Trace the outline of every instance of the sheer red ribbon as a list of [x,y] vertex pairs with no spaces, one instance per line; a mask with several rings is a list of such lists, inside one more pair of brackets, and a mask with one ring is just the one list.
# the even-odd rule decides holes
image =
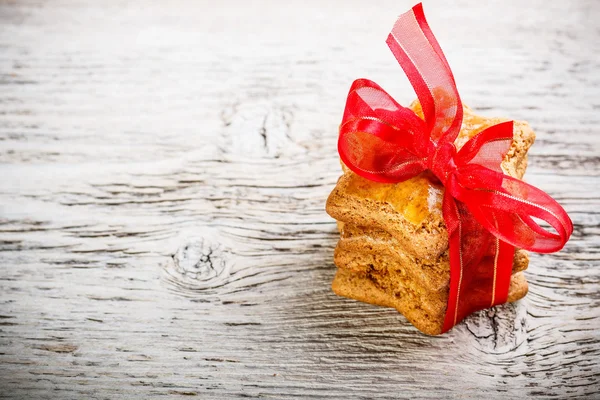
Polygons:
[[[341,159],[352,171],[369,180],[391,183],[402,182],[429,169],[445,186],[442,210],[449,237],[450,257],[450,289],[443,331],[447,331],[472,312],[506,302],[510,283],[515,247],[542,253],[558,251],[565,245],[573,230],[572,222],[561,206],[546,193],[519,180],[503,174],[500,165],[512,143],[513,135],[512,121],[490,127],[473,137],[458,152],[454,144],[462,124],[463,108],[450,67],[424,16],[422,4],[399,17],[386,41],[415,90],[423,110],[424,119],[419,118],[413,111],[400,105],[377,84],[365,79],[356,80],[351,86],[340,130],[338,148]],[[554,232],[537,223],[544,220]]]

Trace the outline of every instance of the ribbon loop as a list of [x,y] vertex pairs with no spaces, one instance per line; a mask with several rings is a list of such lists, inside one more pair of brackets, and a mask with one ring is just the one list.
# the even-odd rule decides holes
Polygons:
[[361,79],[354,82],[347,97],[346,107],[339,134],[338,150],[343,162],[358,174],[378,182],[398,182],[409,178],[425,170],[425,163],[428,152],[428,141],[422,141],[427,126],[413,111],[400,105],[378,85],[366,79]]
[[386,41],[392,52],[403,69],[412,85],[422,106],[429,133],[430,139],[436,143],[440,141],[453,142],[458,135],[462,121],[463,113],[462,105],[450,67],[438,43],[430,29],[425,18],[420,2],[410,11],[400,16],[396,22]]
[[456,158],[456,162],[460,165],[473,164],[477,164],[500,173],[502,173],[501,164],[513,141],[513,121],[508,121],[490,127],[484,130],[469,140],[459,151]]

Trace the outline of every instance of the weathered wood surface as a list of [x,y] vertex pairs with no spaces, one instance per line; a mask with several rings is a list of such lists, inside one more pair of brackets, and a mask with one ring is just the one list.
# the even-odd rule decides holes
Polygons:
[[600,177],[600,29],[599,1],[427,1],[425,6],[431,24],[449,58],[465,103],[486,114],[528,120],[538,133],[526,180],[548,191],[564,205],[575,223],[574,235],[564,250],[554,255],[533,255],[529,272],[530,294],[521,302],[477,314],[442,337],[425,337],[394,311],[336,297],[329,289],[334,270],[331,258],[337,235],[334,222],[324,213],[324,203],[340,172],[334,144],[346,92],[354,77],[371,77],[407,105],[415,95],[383,42],[396,16],[414,4],[406,1],[365,2],[352,1],[158,2],[37,0],[0,2],[0,397],[93,399],[196,395],[202,398],[441,398],[594,397],[600,390]]

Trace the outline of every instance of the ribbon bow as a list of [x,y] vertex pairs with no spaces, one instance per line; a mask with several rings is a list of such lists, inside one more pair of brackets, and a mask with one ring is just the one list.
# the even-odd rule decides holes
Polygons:
[[[429,169],[445,186],[442,211],[449,237],[450,261],[450,289],[443,331],[448,330],[472,312],[506,302],[510,282],[515,247],[542,253],[558,251],[565,245],[573,230],[572,222],[562,207],[546,193],[522,181],[503,174],[501,164],[513,141],[513,121],[505,122],[488,128],[473,137],[458,151],[454,144],[461,128],[463,108],[450,67],[424,16],[422,5],[418,4],[397,20],[386,42],[412,84],[423,110],[424,119],[419,118],[413,111],[400,105],[376,83],[365,79],[356,80],[351,86],[339,134],[338,150],[342,161],[355,173],[372,181],[392,183],[402,182]],[[537,222],[544,221],[554,229],[554,233]]]

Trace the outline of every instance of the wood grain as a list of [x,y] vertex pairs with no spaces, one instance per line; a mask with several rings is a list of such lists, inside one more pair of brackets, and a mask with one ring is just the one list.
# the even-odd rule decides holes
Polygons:
[[396,312],[336,297],[329,288],[335,270],[331,259],[337,236],[335,222],[324,213],[324,202],[340,173],[336,150],[336,132],[348,87],[354,78],[369,76],[406,105],[415,94],[383,43],[396,15],[414,5],[406,1],[286,1],[164,2],[29,0],[0,2],[0,397],[81,399],[136,398],[195,396],[208,399],[249,397],[270,398],[593,398],[600,390],[600,212],[600,56],[600,3],[593,1],[476,2],[461,0],[425,2],[428,18],[452,65],[464,102],[483,114],[529,120],[539,137],[531,152],[527,180],[550,193],[564,205],[575,223],[575,233],[563,251],[550,255],[533,255],[527,275],[531,291],[523,301],[476,314],[442,337],[424,337]]

